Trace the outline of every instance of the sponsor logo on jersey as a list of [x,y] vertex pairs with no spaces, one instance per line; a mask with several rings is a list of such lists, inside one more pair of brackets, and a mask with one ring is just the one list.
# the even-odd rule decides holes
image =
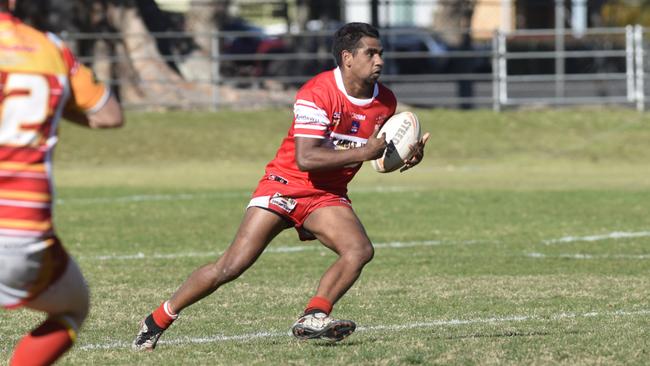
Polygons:
[[281,193],[278,192],[273,195],[274,196],[270,199],[269,203],[281,208],[282,209],[288,213],[292,212],[296,206],[297,205],[297,201],[289,197],[284,196],[283,197]]
[[353,119],[355,119],[360,121],[364,121],[366,118],[366,116],[362,114],[355,113],[351,113]]
[[273,174],[269,174],[267,178],[269,179],[267,180],[271,180],[284,184],[288,184],[288,180],[280,176],[278,176]]
[[332,128],[335,128],[340,123],[341,119],[341,112],[337,111],[338,112],[333,112],[332,117]]
[[360,122],[361,121],[353,120],[350,128],[349,133],[354,134],[358,133],[360,126]]

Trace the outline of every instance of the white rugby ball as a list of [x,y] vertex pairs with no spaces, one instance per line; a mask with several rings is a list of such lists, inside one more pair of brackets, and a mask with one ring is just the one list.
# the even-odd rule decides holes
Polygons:
[[394,115],[386,121],[379,131],[378,136],[381,136],[384,132],[386,135],[387,147],[382,157],[375,160],[371,161],[371,165],[377,172],[384,173],[395,171],[404,165],[404,160],[412,157],[412,153],[410,147],[418,142],[421,137],[421,127],[416,115],[414,113],[406,111]]

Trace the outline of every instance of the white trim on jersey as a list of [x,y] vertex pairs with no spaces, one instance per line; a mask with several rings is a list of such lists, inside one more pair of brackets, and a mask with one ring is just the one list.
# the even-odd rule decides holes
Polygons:
[[22,178],[43,179],[48,179],[48,176],[43,172],[27,172],[5,171],[0,171],[0,177],[18,177]]
[[321,130],[325,130],[328,128],[327,127],[323,125],[305,124],[299,124],[297,123],[294,125],[295,129],[306,129]]
[[50,32],[46,32],[45,34],[48,39],[55,44],[57,48],[61,49],[64,47],[64,43],[61,38],[60,38],[56,35],[55,34]]
[[328,126],[330,122],[326,112],[322,109],[304,105],[297,102],[294,106],[294,117],[295,123],[312,124],[318,124]]
[[104,92],[102,96],[95,105],[87,110],[85,111],[89,114],[91,114],[95,113],[101,109],[107,102],[108,101],[111,94],[110,90],[105,86],[104,87]]
[[377,83],[375,83],[372,97],[367,99],[361,99],[350,96],[347,92],[344,85],[340,68],[338,66],[334,71],[335,80],[338,88],[346,97],[351,103],[360,106],[364,106],[370,104],[377,96],[379,92],[379,88]]
[[294,134],[294,137],[302,137],[318,139],[324,139],[325,137],[320,135],[316,135],[300,134]]
[[51,207],[50,203],[44,202],[21,201],[16,200],[4,199],[0,199],[0,206],[22,207],[33,208],[47,208]]
[[49,235],[52,230],[45,232],[39,230],[17,229],[0,229],[0,237],[6,236],[19,237],[23,237],[38,238]]
[[301,104],[312,107],[318,109],[323,110],[319,107],[314,103],[310,101],[302,99],[297,99],[295,103],[296,104]]

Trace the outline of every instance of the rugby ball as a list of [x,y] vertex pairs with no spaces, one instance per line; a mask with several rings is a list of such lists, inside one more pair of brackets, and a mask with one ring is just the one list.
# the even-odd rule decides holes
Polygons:
[[410,146],[415,144],[421,139],[421,127],[416,115],[414,113],[406,111],[394,115],[386,121],[379,131],[377,136],[381,136],[385,132],[386,138],[387,146],[383,156],[370,162],[372,166],[377,172],[384,173],[391,172],[401,168],[404,164],[404,160],[412,157]]

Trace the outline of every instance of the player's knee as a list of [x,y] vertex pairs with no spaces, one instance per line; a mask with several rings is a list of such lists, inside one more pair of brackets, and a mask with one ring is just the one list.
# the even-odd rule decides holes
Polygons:
[[247,266],[243,261],[237,260],[231,260],[224,263],[216,263],[213,267],[213,282],[217,286],[222,284],[236,279],[246,270]]
[[356,264],[361,267],[371,261],[374,256],[374,250],[373,246],[369,244],[364,245],[360,245],[353,248],[349,250],[342,254],[343,257],[347,257],[348,260]]
[[374,255],[374,247],[369,244],[365,246],[362,248],[361,259],[364,265],[368,263],[373,259]]

